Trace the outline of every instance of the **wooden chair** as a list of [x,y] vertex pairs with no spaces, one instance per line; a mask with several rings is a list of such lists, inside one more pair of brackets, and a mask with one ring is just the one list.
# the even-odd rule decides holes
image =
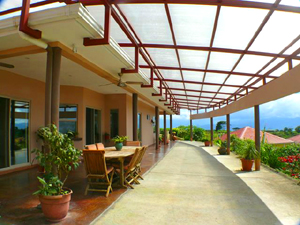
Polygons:
[[95,144],[91,144],[89,145],[85,145],[85,148],[89,150],[97,150],[97,146]]
[[140,144],[140,141],[126,141],[125,144],[125,146],[138,146],[139,148]]
[[[83,154],[85,167],[88,180],[88,182],[87,186],[85,190],[85,195],[86,195],[88,191],[95,191],[106,192],[106,196],[107,198],[111,190],[112,191],[112,183],[114,172],[114,167],[110,166],[106,166],[105,158],[104,153],[105,155],[105,151],[99,150],[83,150]],[[105,189],[101,189],[104,185]],[[95,188],[98,187],[100,188]]]
[[104,146],[102,143],[96,143],[97,150],[104,150],[105,147]]
[[[129,163],[130,164],[125,165],[124,168],[125,171],[124,176],[124,180],[126,185],[133,189],[135,188],[132,186],[132,182],[133,183],[139,184],[135,170],[136,170],[136,167],[141,150],[142,152],[143,147],[141,147],[135,149],[135,152]],[[114,163],[114,167],[119,168],[119,165],[115,165]],[[118,172],[120,171],[116,170],[117,173],[120,173]]]
[[141,179],[144,180],[142,176],[141,175],[141,162],[148,147],[149,146],[143,146],[143,147],[140,153],[138,158],[137,159],[136,167],[135,174],[136,172],[136,177]]

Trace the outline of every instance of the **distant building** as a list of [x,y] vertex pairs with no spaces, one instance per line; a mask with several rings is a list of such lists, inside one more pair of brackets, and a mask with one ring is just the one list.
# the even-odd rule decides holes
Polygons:
[[[236,135],[238,138],[243,139],[248,139],[255,140],[255,129],[247,126],[238,130],[234,131],[231,132],[231,135]],[[294,141],[277,136],[267,132],[265,132],[265,142],[270,144],[279,145],[283,145],[290,144],[294,143]],[[222,135],[220,139],[224,141],[225,140],[227,139],[227,135],[225,134],[223,135]],[[261,131],[260,137],[262,138],[263,136],[263,132]],[[300,143],[300,134],[298,138],[298,139]]]
[[290,140],[298,144],[300,143],[300,135],[298,135],[288,138]]

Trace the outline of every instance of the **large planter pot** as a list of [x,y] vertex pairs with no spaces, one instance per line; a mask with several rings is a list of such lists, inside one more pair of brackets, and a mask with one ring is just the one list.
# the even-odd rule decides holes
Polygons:
[[57,222],[61,221],[67,216],[69,208],[69,204],[71,199],[72,190],[68,189],[65,189],[69,191],[69,193],[65,195],[51,196],[45,196],[41,195],[40,194],[39,199],[41,203],[42,210],[47,220],[51,222]]
[[251,171],[252,169],[253,164],[254,160],[251,160],[241,159],[242,165],[242,170],[245,171]]
[[210,141],[205,141],[204,143],[206,147],[210,146]]
[[122,149],[123,145],[123,143],[115,143],[115,147],[117,151],[120,151]]
[[222,155],[226,155],[227,153],[227,149],[222,147],[221,146],[218,150],[219,154]]

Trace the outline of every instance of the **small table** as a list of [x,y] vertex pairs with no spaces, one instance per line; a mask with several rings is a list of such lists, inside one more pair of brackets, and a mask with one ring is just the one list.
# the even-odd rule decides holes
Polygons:
[[127,188],[124,184],[124,158],[128,157],[133,155],[137,146],[123,146],[123,148],[119,151],[117,151],[115,147],[108,147],[104,149],[105,151],[105,158],[108,159],[118,159],[118,160],[120,163],[120,183],[121,187],[125,187]]

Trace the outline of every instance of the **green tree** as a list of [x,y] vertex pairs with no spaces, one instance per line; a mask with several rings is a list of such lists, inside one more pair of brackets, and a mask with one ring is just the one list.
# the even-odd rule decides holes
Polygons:
[[226,125],[226,121],[219,121],[216,125],[216,131],[223,130],[224,130]]
[[300,133],[300,126],[297,126],[295,129],[296,132],[299,133]]

